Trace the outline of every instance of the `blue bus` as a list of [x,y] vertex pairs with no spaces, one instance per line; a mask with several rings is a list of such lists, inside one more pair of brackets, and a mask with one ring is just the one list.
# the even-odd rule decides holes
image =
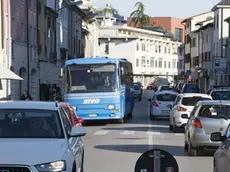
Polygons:
[[65,101],[67,102],[75,108],[76,108],[78,115],[85,120],[115,120],[119,123],[124,123],[124,119],[132,118],[132,113],[135,103],[133,89],[133,75],[132,64],[125,59],[112,58],[104,57],[97,57],[93,58],[86,58],[74,59],[66,61],[65,66]]

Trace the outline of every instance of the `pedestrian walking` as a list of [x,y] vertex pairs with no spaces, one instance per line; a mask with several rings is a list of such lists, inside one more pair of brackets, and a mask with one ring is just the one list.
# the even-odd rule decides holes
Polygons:
[[28,90],[25,89],[23,94],[20,96],[20,100],[28,100],[26,101],[32,100],[32,98],[28,91]]

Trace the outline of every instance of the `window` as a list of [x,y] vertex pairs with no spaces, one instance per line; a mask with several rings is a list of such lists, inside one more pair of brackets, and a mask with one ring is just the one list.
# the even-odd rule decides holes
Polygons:
[[28,0],[29,7],[32,8],[32,1],[34,0]]
[[168,68],[171,68],[171,62],[169,60],[168,64]]
[[162,69],[162,59],[159,59],[158,65],[160,69],[161,67]]
[[167,63],[168,62],[164,61],[164,68],[167,68]]
[[167,54],[167,47],[164,47],[164,53]]
[[212,100],[209,98],[201,97],[197,97],[196,96],[192,97],[184,97],[182,100],[182,105],[187,106],[195,106],[198,101],[207,100]]
[[155,46],[155,53],[158,53],[158,48],[159,47]]
[[161,53],[161,46],[157,47],[159,48],[159,53]]
[[24,41],[25,39],[25,35],[24,37],[25,29],[24,31],[25,27],[24,29],[24,23],[21,23],[20,33],[21,37],[21,41]]
[[150,67],[154,67],[154,58],[152,56],[150,59]]
[[168,54],[171,54],[171,50],[172,49],[168,48]]
[[180,62],[179,67],[181,69],[183,69],[184,60],[182,60],[184,59],[180,60],[179,64]]
[[215,91],[214,92],[213,91],[211,95],[213,99],[214,100],[230,100],[230,91]]
[[181,42],[182,40],[182,29],[178,28],[175,28],[175,38],[176,40]]
[[142,51],[146,51],[145,43],[142,43]]
[[230,119],[230,106],[228,105],[205,105],[201,107],[199,111],[199,116],[201,116],[207,118],[212,118],[216,119],[225,118]]
[[63,122],[66,134],[70,134],[72,127],[72,125],[71,121],[68,116],[62,108],[60,108],[61,117]]
[[137,43],[136,46],[136,50],[139,51],[139,43]]
[[130,63],[122,62],[120,63],[121,67],[121,84],[125,85],[124,84],[131,86],[133,84],[133,80],[132,75],[133,75],[132,64]]
[[196,38],[193,38],[192,41],[192,47],[195,47],[196,45]]
[[158,65],[157,60],[155,60],[155,66],[157,69]]
[[219,15],[217,13],[217,18],[216,23],[217,21],[216,26],[217,30],[219,27]]
[[156,96],[157,101],[170,102],[174,102],[177,96],[178,95],[170,94],[161,94]]
[[209,39],[208,34],[206,34],[206,43],[208,43]]
[[109,54],[109,43],[106,43],[105,46],[105,54]]
[[139,59],[136,59],[136,66],[139,67]]
[[172,64],[172,68],[176,68],[176,61],[173,61]]
[[23,107],[20,109],[1,109],[0,112],[0,124],[1,122],[0,129],[0,138],[44,138],[48,139],[57,138],[64,138],[64,135],[60,119],[57,111],[51,110],[28,109],[23,109]]
[[146,67],[145,61],[145,57],[142,57],[141,62],[141,67]]

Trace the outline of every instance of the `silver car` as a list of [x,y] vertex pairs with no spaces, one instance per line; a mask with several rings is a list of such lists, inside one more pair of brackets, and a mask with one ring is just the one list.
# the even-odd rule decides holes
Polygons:
[[221,142],[214,142],[210,140],[210,137],[213,132],[221,132],[222,135],[224,135],[227,128],[230,122],[230,101],[220,101],[207,100],[203,101],[199,101],[195,106],[193,110],[190,114],[190,117],[185,127],[185,143],[184,147],[186,152],[187,150],[190,156],[195,156],[199,155],[200,151],[205,150],[211,149],[215,149],[219,146]]
[[221,132],[215,132],[211,134],[211,138],[209,138],[213,141],[218,141],[216,142],[222,141],[222,142],[219,147],[216,151],[214,155],[213,171],[216,172],[224,172],[229,171],[230,167],[230,160],[229,162],[230,156],[230,125],[229,125],[226,131],[225,135],[223,135],[223,137]]

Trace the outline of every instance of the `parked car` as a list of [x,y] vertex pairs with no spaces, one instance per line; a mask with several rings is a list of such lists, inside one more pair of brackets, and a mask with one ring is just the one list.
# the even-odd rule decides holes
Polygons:
[[185,125],[186,125],[191,112],[198,101],[205,100],[212,100],[212,98],[211,96],[206,94],[192,93],[188,93],[184,94],[178,94],[178,95],[174,103],[170,112],[169,127],[169,129],[173,131],[173,132],[177,132],[178,129],[183,129]]
[[220,146],[219,146],[214,155],[213,166],[213,171],[216,172],[225,172],[229,170],[230,166],[230,160],[229,162],[230,156],[230,125],[229,125],[226,131],[225,135],[223,135],[223,137],[221,132],[215,132],[211,134],[210,140],[214,142],[221,142]]
[[200,93],[200,89],[197,84],[185,83],[187,84],[184,84],[182,88],[181,93]]
[[190,117],[186,126],[185,127],[185,145],[184,147],[186,151],[188,150],[189,155],[192,156],[197,156],[201,153],[199,152],[206,150],[206,149],[215,150],[220,146],[221,142],[213,142],[210,138],[211,134],[214,132],[220,132],[222,136],[223,135],[224,135],[226,130],[229,125],[230,121],[230,102],[228,101],[207,100],[205,101],[201,101],[197,103],[190,115]]
[[79,117],[78,116],[76,112],[72,106],[65,102],[61,102],[60,104],[61,108],[62,106],[64,111],[65,110],[67,114],[68,115],[70,120],[71,120],[73,126],[75,125],[80,127],[84,121],[85,120]]
[[150,113],[149,115],[151,120],[153,120],[158,117],[159,118],[165,117],[169,117],[170,108],[175,100],[177,96],[178,93],[171,91],[163,91],[161,92],[157,92],[153,95],[152,99],[148,99],[148,100],[151,104],[150,105]]
[[141,87],[139,85],[135,84],[134,85],[134,95],[135,99],[137,99],[141,101],[142,100],[142,96]]
[[[60,104],[56,102],[28,101],[2,101],[0,104],[0,135],[1,139],[0,146],[2,157],[0,163],[0,171],[21,171],[25,172],[34,171],[64,171],[69,172],[76,171],[83,172],[84,154],[84,147],[82,138],[86,133],[85,129],[81,127],[73,126],[69,117],[65,112]],[[14,155],[13,158],[7,155]]]
[[143,94],[143,86],[141,82],[135,82],[133,83],[139,85],[139,86],[141,89],[141,94]]
[[210,93],[211,97],[212,95],[213,100],[230,100],[230,88],[217,88],[213,89]]
[[210,94],[213,89],[230,89],[230,87],[226,85],[213,85],[211,86],[210,86],[206,93],[206,94]]

